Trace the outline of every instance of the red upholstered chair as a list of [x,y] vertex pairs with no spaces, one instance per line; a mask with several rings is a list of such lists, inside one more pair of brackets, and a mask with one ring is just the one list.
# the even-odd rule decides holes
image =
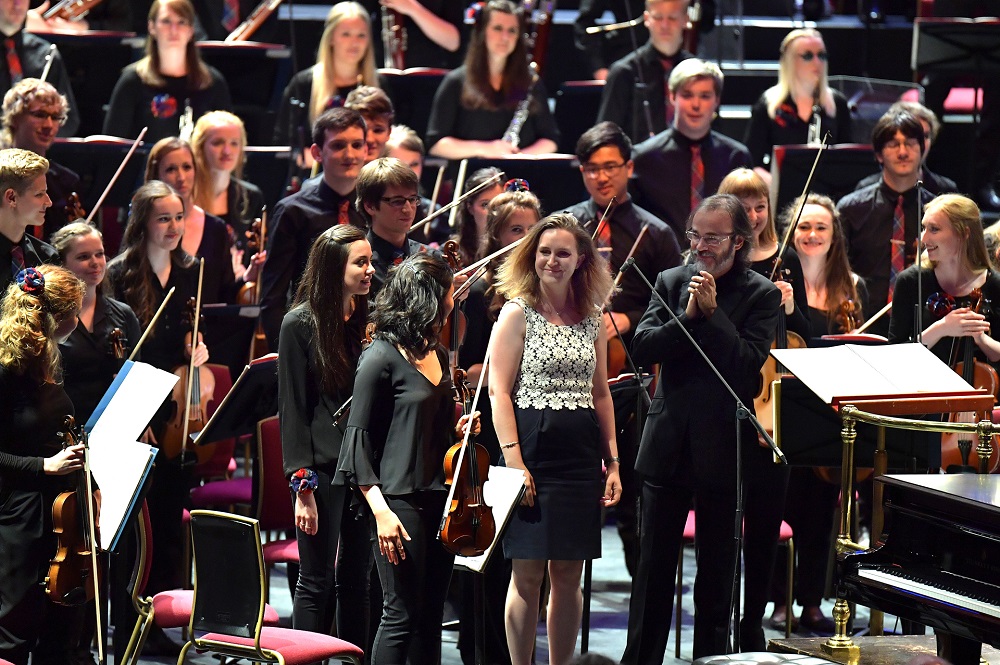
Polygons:
[[[273,416],[258,422],[257,429],[258,451],[256,462],[254,497],[255,514],[262,532],[282,532],[294,530],[294,508],[291,498],[287,479],[284,474],[279,416]],[[276,563],[299,563],[297,540],[293,537],[272,540],[263,544],[263,555],[268,582],[270,570]]]
[[[195,467],[195,475],[200,478],[224,478],[220,480],[213,480],[195,487],[191,491],[191,503],[194,508],[225,508],[232,511],[238,506],[250,506],[252,501],[252,481],[250,477],[231,478],[236,466],[233,458],[236,442],[234,437],[217,442],[213,456],[206,462]],[[210,368],[215,379],[215,389],[212,401],[208,405],[206,419],[212,416],[215,410],[232,388],[232,381],[228,367],[211,363],[205,366]]]
[[[695,543],[695,513],[692,509],[688,514],[685,526],[677,570],[674,626],[675,636],[675,657],[680,658],[680,646],[681,600],[683,570],[684,546]],[[793,530],[784,520],[781,524],[778,543],[787,543],[788,550],[787,559],[787,589],[786,606],[791,610],[793,601],[794,547]],[[791,637],[791,621],[786,623],[786,638]]]
[[[155,625],[162,629],[186,627],[190,621],[194,591],[183,589],[170,590],[158,593],[150,598],[142,596],[148,579],[152,558],[152,542],[148,509],[144,501],[137,523],[137,538],[136,561],[130,581],[132,602],[138,616],[135,626],[121,662],[128,665],[137,665],[149,630]],[[278,612],[269,605],[264,608],[263,622],[267,625],[277,625],[279,621]]]
[[182,648],[178,663],[183,663],[189,649],[260,662],[298,665],[331,659],[359,664],[363,656],[363,650],[348,642],[324,634],[298,630],[264,626],[265,604],[265,577],[259,522],[251,518],[213,511],[192,510],[192,538],[195,567],[195,585],[193,607],[189,627],[189,638]]

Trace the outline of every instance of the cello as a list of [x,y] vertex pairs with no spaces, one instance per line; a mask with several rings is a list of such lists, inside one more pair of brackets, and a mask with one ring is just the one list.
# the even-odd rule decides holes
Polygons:
[[[954,339],[951,366],[964,380],[975,388],[988,390],[996,397],[1000,389],[1000,378],[992,366],[974,358],[975,342],[970,338]],[[978,442],[975,436],[964,433],[942,433],[941,468],[950,473],[969,471],[975,472],[978,467],[979,457],[974,451]],[[933,315],[941,315],[959,307],[969,307],[973,312],[990,315],[990,302],[983,297],[981,289],[976,288],[965,297],[957,299],[946,293],[931,294],[926,302]],[[976,422],[989,419],[989,414],[979,414],[972,412],[959,412],[951,414],[949,422]],[[999,436],[995,440],[987,468],[990,473],[995,472],[1000,462]]]

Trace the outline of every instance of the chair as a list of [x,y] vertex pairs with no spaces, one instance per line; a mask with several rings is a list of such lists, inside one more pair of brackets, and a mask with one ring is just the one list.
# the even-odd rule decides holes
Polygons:
[[298,665],[331,659],[360,664],[363,656],[361,648],[340,639],[319,633],[274,627],[265,627],[264,566],[259,522],[251,518],[213,511],[194,510],[191,521],[195,569],[195,585],[193,607],[189,627],[189,638],[182,648],[178,664],[183,663],[189,649],[259,662]]
[[[195,474],[201,477],[225,477],[225,479],[210,481],[191,489],[191,503],[196,508],[227,508],[232,511],[236,505],[250,506],[252,502],[252,479],[247,477],[235,478],[228,477],[235,468],[233,453],[235,449],[235,439],[229,438],[218,442],[215,453],[207,462],[196,467]],[[232,381],[228,368],[222,365],[207,364],[216,381],[214,394],[206,413],[206,421],[214,414],[215,410],[232,388]]]
[[[255,474],[253,505],[262,532],[294,530],[294,508],[290,497],[287,480],[284,474],[279,416],[273,416],[257,422],[258,453],[256,459],[257,468]],[[280,563],[299,563],[297,539],[293,537],[271,540],[263,544],[263,554],[267,579],[273,566]]]
[[[142,597],[148,579],[152,558],[152,542],[148,509],[144,501],[137,522],[137,543],[135,564],[130,578],[131,598],[138,617],[128,644],[122,658],[121,663],[131,665],[137,664],[150,629],[155,625],[162,629],[186,627],[190,621],[193,596],[193,591],[180,589],[161,592],[151,597]],[[279,621],[278,613],[272,606],[266,606],[263,621],[268,625],[277,625]]]
[[[695,543],[695,513],[692,509],[688,514],[684,529],[680,555],[678,560],[676,584],[675,615],[674,623],[675,639],[675,658],[681,658],[680,651],[681,597],[683,572],[684,546]],[[793,600],[793,587],[794,565],[795,558],[793,532],[790,526],[783,521],[780,528],[778,543],[787,543],[788,550],[787,559],[787,586],[786,607],[791,611]],[[785,632],[786,639],[791,637],[791,621],[787,621]]]

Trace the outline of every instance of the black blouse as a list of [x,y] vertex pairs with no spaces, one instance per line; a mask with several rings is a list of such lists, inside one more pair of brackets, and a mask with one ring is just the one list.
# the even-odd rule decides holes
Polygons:
[[[789,246],[785,251],[781,278],[792,285],[795,307],[793,313],[787,316],[786,322],[787,330],[794,332],[807,340],[810,336],[811,328],[807,312],[809,308],[801,266],[796,253]],[[750,267],[754,271],[770,279],[777,253],[777,249],[774,254],[764,259],[752,262]]]
[[[888,338],[890,343],[915,342],[914,328],[918,275],[922,282],[922,321],[924,330],[943,316],[935,316],[927,306],[928,299],[943,292],[933,270],[928,268],[918,270],[917,266],[910,266],[897,276],[893,294]],[[1000,328],[1000,273],[991,269],[982,288],[983,302],[980,309],[990,326],[990,336],[995,338]],[[957,353],[962,338],[944,337],[929,349],[945,363],[951,363],[953,350]],[[969,337],[967,341],[973,345],[976,359],[989,362],[986,357]],[[968,306],[962,298],[958,298],[957,307]],[[1000,371],[1000,362],[991,364]],[[955,359],[962,359],[959,354]]]
[[124,358],[128,357],[140,337],[141,332],[138,320],[130,307],[124,303],[101,295],[96,301],[91,333],[79,320],[76,328],[67,340],[59,345],[62,356],[65,390],[73,402],[80,423],[86,423],[124,362],[115,357],[111,339],[111,331],[118,327],[125,335],[124,344]]
[[[766,98],[762,95],[751,109],[751,117],[743,141],[752,155],[754,166],[761,167],[769,166],[773,146],[783,145],[800,145],[807,143],[809,121],[803,121],[799,116],[795,103],[789,98],[780,104],[773,119],[768,115]],[[839,91],[833,90],[833,97],[837,117],[831,118],[821,109],[821,137],[828,131],[831,133],[830,144],[851,142],[851,117],[846,98]]]
[[284,470],[287,477],[302,467],[314,469],[330,464],[335,466],[342,444],[345,422],[335,423],[333,417],[352,393],[367,312],[367,308],[357,308],[345,327],[345,341],[349,365],[349,374],[343,387],[332,393],[323,390],[307,305],[300,305],[289,311],[282,321],[279,343],[278,386]]
[[409,362],[394,346],[377,338],[361,355],[356,376],[351,412],[340,455],[337,483],[361,486],[379,485],[383,494],[391,496],[405,495],[420,491],[442,491],[446,489],[443,476],[443,460],[448,449],[454,442],[455,405],[446,354],[440,347],[436,352],[443,371],[441,381],[435,386]]

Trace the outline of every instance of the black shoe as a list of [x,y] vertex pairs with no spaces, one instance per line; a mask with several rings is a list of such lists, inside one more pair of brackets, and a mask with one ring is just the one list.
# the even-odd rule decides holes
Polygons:
[[[769,624],[773,629],[784,632],[786,629],[786,624],[788,617],[787,608],[783,605],[776,605],[769,620]],[[791,618],[792,624],[792,631],[797,630],[798,625],[798,621],[793,613]]]
[[182,647],[170,639],[162,629],[154,625],[146,639],[142,651],[143,655],[172,657],[176,659],[180,654]]
[[799,627],[800,631],[805,630],[820,635],[833,635],[835,632],[835,622],[831,618],[824,616],[820,610],[816,607],[815,611],[803,611],[799,620]]

